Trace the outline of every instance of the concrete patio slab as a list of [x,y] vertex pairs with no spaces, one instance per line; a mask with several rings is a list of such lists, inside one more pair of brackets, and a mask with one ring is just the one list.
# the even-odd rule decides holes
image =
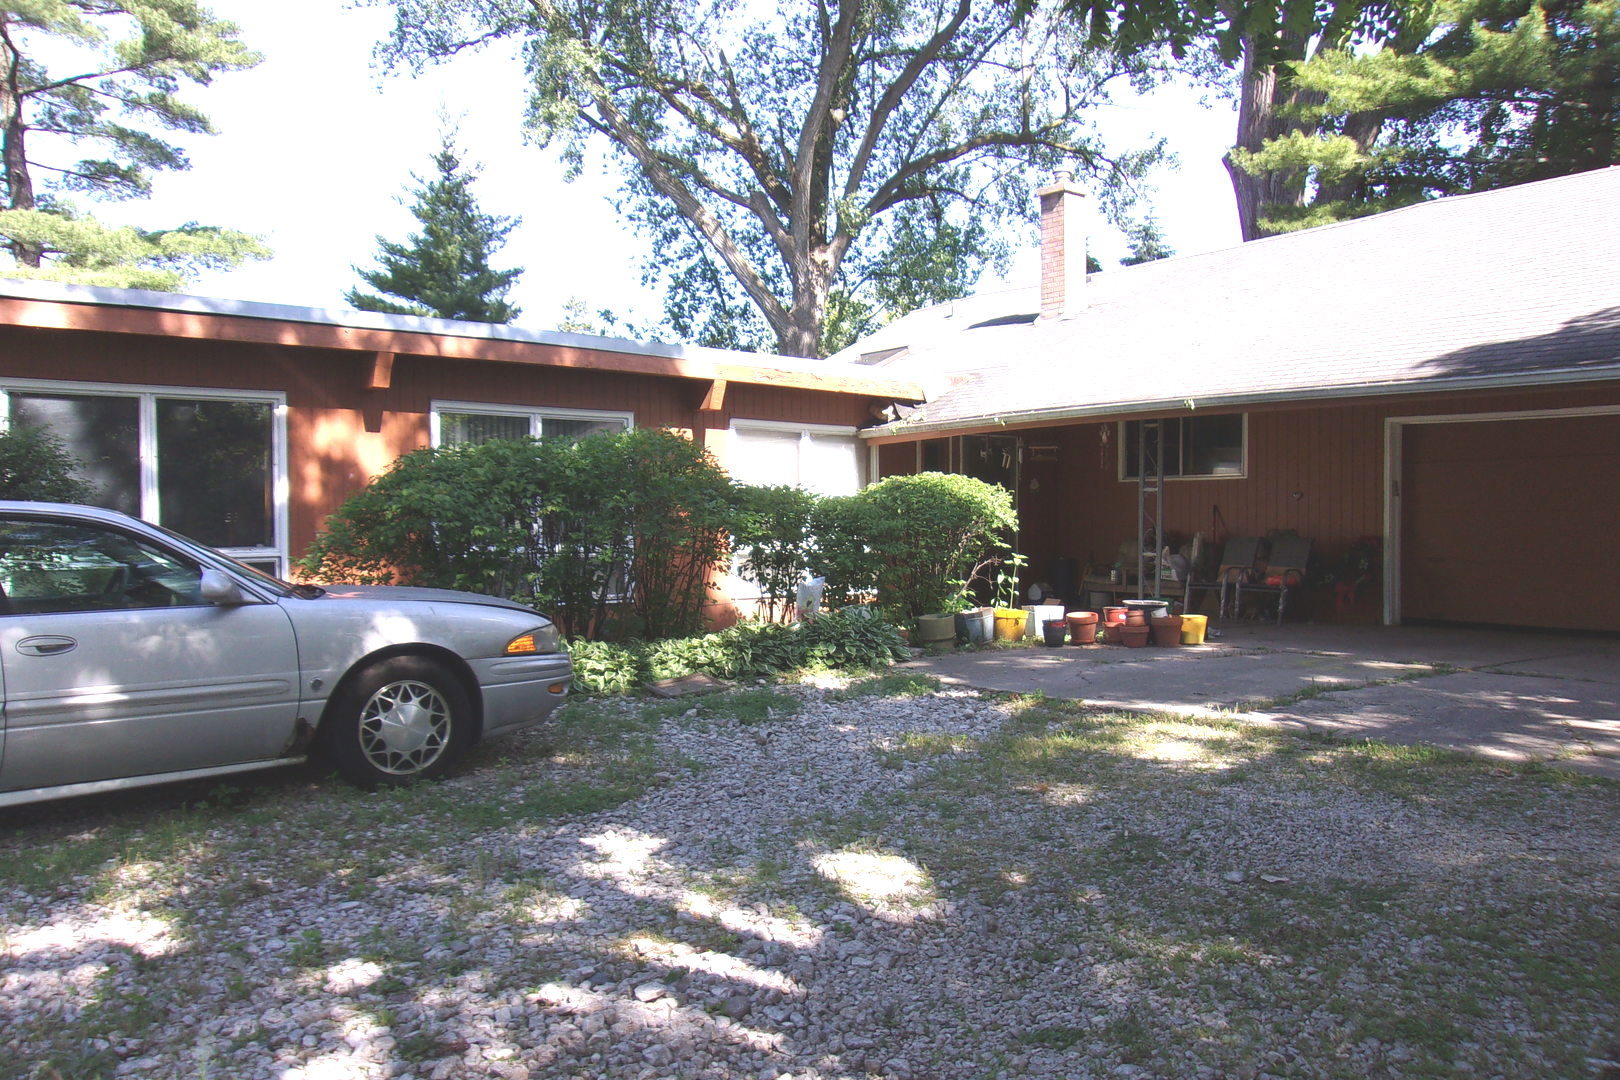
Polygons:
[[1545,761],[1620,780],[1620,639],[1442,627],[1222,626],[1218,640],[1200,647],[1129,650],[1117,647],[1034,647],[955,652],[915,661],[946,684],[1072,699],[1107,708],[1239,719],[1355,738],[1438,745],[1516,761]]
[[1246,713],[1243,718],[1294,729],[1402,743],[1422,742],[1513,761],[1536,760],[1549,761],[1594,774],[1620,779],[1620,684],[1465,671],[1395,684],[1328,694],[1272,711]]

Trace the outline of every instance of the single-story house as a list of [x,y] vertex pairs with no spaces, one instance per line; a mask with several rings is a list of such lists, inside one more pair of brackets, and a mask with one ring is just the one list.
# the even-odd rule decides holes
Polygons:
[[1042,279],[1039,287],[973,296],[906,315],[834,358],[923,383],[928,400],[861,434],[877,447],[880,476],[937,468],[973,473],[1014,487],[1034,576],[1064,577],[1063,567],[1107,566],[1145,534],[1148,551],[1280,533],[1309,539],[1320,572],[1381,540],[1383,573],[1358,596],[1305,588],[1309,616],[1397,622],[1418,620],[1620,630],[1620,304],[1620,167],[1454,198],[1206,253],[1084,274],[1083,193],[1063,178],[1042,191]]
[[685,433],[710,449],[735,474],[753,482],[799,483],[826,493],[853,492],[869,473],[868,452],[856,435],[896,402],[920,402],[922,392],[906,378],[866,367],[482,324],[348,311],[333,312],[170,294],[0,280],[0,419],[53,428],[90,470],[107,504],[203,540],[244,560],[282,574],[303,553],[330,512],[400,455],[417,447],[532,434],[580,435],[603,429],[653,425]]
[[875,477],[943,468],[1005,483],[1015,491],[1032,581],[1072,572],[1067,591],[1086,600],[1083,567],[1106,567],[1124,552],[1287,532],[1309,539],[1319,569],[1381,542],[1382,575],[1349,597],[1307,587],[1289,609],[1323,619],[1438,620],[1620,631],[1620,571],[1607,551],[1620,532],[1620,168],[1410,206],[1402,210],[1210,253],[1085,274],[1083,193],[1064,180],[1041,191],[1043,240],[1040,287],[978,295],[909,314],[828,361],[809,361],[488,325],[20,281],[0,281],[0,420],[51,425],[92,468],[109,502],[281,572],[304,550],[329,512],[399,455],[418,446],[647,424],[690,433],[742,480],[846,492]]

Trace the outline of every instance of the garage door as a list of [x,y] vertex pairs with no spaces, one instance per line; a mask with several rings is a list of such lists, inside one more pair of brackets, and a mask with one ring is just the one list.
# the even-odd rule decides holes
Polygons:
[[1404,425],[1403,430],[1401,617],[1474,623],[1620,631],[1620,415]]

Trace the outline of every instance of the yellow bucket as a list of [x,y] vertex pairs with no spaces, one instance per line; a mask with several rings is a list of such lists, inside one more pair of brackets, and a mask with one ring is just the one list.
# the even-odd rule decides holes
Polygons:
[[1184,614],[1182,618],[1181,641],[1182,645],[1199,645],[1204,643],[1208,617],[1201,614]]

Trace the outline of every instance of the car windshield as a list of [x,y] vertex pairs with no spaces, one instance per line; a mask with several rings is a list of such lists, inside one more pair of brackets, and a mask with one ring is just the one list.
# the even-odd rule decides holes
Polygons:
[[284,596],[292,595],[309,600],[324,594],[325,590],[317,586],[290,583],[185,536],[163,526],[146,523],[152,527],[186,546],[203,550],[218,559],[230,564],[233,569],[245,575],[258,584]]

